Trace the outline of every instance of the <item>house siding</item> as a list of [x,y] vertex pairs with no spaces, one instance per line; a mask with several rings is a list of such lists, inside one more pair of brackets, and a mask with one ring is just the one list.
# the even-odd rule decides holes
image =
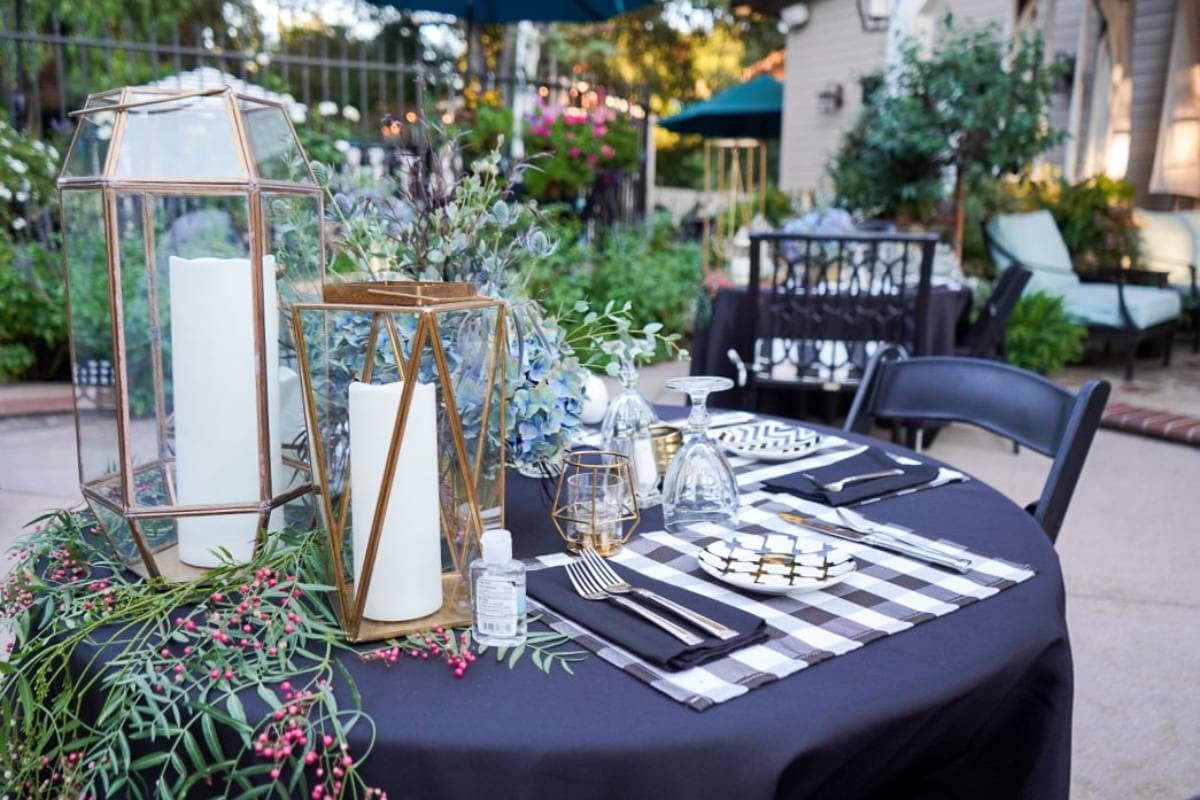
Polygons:
[[1130,153],[1126,177],[1134,186],[1138,205],[1150,205],[1147,190],[1155,153],[1175,14],[1175,0],[1137,0],[1134,19],[1132,66],[1131,70],[1133,83],[1131,114],[1131,132]]
[[[825,166],[834,153],[843,132],[855,124],[861,105],[860,76],[881,68],[885,61],[887,35],[881,32],[867,33],[862,30],[855,0],[809,0],[810,20],[803,26],[789,33],[787,43],[779,186],[785,191],[804,192],[826,187]],[[958,25],[994,22],[1005,32],[1012,30],[1014,3],[1010,0],[950,0],[941,4],[954,14]],[[844,104],[836,113],[828,114],[820,112],[818,93],[832,84],[842,84]]]
[[[866,33],[862,29],[854,0],[814,0],[809,4],[811,15],[808,23],[788,34],[779,184],[786,191],[808,191],[822,185],[825,165],[835,150],[842,132],[854,124],[861,106],[861,93],[857,78],[881,67],[884,62],[886,35],[882,33]],[[832,84],[841,84],[845,103],[836,113],[826,114],[819,109],[818,94]]]

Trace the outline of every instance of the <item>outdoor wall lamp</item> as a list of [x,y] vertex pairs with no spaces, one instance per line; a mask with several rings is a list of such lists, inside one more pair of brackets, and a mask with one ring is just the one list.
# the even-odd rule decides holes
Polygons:
[[797,3],[784,7],[780,12],[780,20],[789,32],[802,27],[810,20],[810,11],[807,3]]
[[892,7],[892,0],[855,0],[863,32],[882,32],[887,30],[889,24]]
[[844,103],[843,87],[839,82],[828,86],[818,93],[818,98],[820,111],[824,114],[833,114],[840,110]]

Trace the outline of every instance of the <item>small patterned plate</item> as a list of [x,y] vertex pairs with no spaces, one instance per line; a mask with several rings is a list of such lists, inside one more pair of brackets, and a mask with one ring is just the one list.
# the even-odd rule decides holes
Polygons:
[[736,455],[762,461],[790,461],[810,454],[821,445],[822,437],[812,429],[776,421],[763,421],[752,424],[740,425],[714,432],[713,437],[728,450]]
[[698,557],[700,567],[711,576],[740,589],[767,594],[814,591],[835,585],[858,567],[849,552],[810,537],[802,537],[781,533],[743,533],[728,539],[716,539],[700,551]]

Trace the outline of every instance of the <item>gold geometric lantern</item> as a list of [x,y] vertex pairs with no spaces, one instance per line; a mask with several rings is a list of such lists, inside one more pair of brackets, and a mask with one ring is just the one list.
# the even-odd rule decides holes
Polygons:
[[323,268],[322,196],[282,104],[220,88],[190,92],[132,86],[88,97],[59,179],[74,381],[79,473],[82,493],[122,560],[145,577],[175,580],[195,577],[224,560],[248,561],[269,531],[312,523],[311,473],[304,459],[304,422],[288,309],[297,301],[318,299]]
[[590,547],[604,557],[617,553],[634,533],[640,521],[633,467],[627,455],[599,450],[579,450],[567,454],[557,485],[550,518],[566,544],[568,551],[577,554]]
[[308,425],[327,538],[329,581],[336,588],[338,616],[349,641],[372,641],[471,621],[468,565],[478,550],[483,529],[503,526],[506,356],[505,307],[501,300],[478,296],[469,284],[404,281],[326,283],[323,303],[296,303],[293,316]]

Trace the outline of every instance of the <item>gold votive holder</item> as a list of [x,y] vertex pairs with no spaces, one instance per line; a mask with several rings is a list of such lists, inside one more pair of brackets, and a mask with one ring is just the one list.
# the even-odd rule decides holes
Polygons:
[[589,450],[568,454],[558,482],[551,517],[569,552],[577,553],[589,547],[604,557],[618,552],[634,531],[640,519],[631,464],[627,456],[609,451]]
[[676,453],[682,445],[683,433],[681,429],[673,425],[660,423],[651,426],[650,431],[652,446],[660,475],[665,475],[668,466]]

